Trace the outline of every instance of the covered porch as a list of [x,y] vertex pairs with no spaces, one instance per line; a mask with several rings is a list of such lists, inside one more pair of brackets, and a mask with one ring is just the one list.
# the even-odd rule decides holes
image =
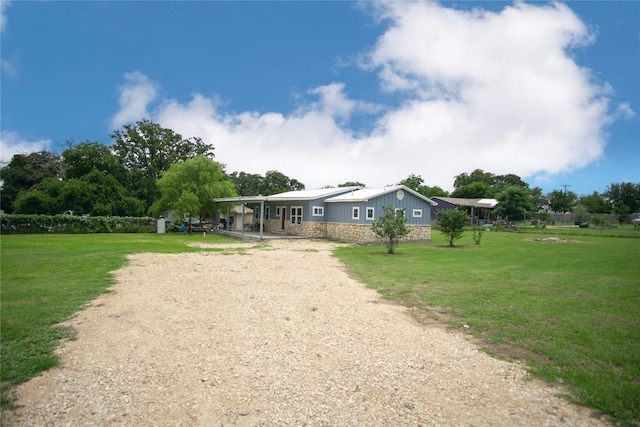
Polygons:
[[[212,199],[216,206],[216,217],[221,211],[225,211],[225,215],[215,219],[218,224],[216,228],[216,232],[242,237],[262,239],[267,238],[284,238],[270,235],[280,235],[277,233],[264,233],[265,202],[267,197],[258,195],[260,196],[243,196]],[[247,224],[244,219],[249,211],[253,213],[257,210],[259,214],[257,223]],[[231,224],[236,212],[239,218],[243,218],[243,224],[234,230]],[[217,206],[221,206],[220,210]],[[289,237],[285,234],[284,237]]]

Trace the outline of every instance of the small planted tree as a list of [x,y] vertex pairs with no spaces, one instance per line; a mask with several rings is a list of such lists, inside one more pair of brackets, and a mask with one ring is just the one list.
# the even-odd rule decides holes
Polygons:
[[440,210],[437,217],[440,230],[446,237],[450,247],[454,246],[454,241],[460,239],[463,235],[464,228],[467,224],[469,220],[467,213],[465,211],[457,209]]
[[476,245],[480,245],[481,239],[484,231],[482,227],[473,227],[472,232],[472,236],[473,240]]
[[378,238],[385,241],[388,254],[393,254],[401,238],[409,234],[410,230],[406,227],[406,218],[404,214],[404,210],[398,210],[397,212],[393,206],[383,206],[383,215],[372,223],[372,231]]

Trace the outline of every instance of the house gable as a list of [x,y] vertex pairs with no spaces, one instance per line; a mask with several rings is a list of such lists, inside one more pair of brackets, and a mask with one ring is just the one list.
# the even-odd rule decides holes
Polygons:
[[[383,215],[383,206],[392,206],[397,209],[404,209],[407,220],[407,225],[429,225],[431,221],[431,207],[437,204],[430,199],[414,191],[403,185],[375,188],[366,188],[330,198],[326,200],[327,206],[327,221],[332,222],[356,224],[369,224]],[[358,216],[354,215],[354,210],[358,210]]]

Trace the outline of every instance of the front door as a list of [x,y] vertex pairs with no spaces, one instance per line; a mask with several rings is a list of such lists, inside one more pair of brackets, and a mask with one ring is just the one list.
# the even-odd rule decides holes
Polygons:
[[285,229],[286,213],[286,207],[281,207],[281,213],[280,211],[281,221],[281,230],[283,230]]

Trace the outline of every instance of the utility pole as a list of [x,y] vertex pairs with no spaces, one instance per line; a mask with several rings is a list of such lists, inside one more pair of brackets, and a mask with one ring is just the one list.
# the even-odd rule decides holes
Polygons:
[[567,187],[572,185],[566,184],[562,184],[561,186],[565,187],[564,188],[564,194],[567,194]]

